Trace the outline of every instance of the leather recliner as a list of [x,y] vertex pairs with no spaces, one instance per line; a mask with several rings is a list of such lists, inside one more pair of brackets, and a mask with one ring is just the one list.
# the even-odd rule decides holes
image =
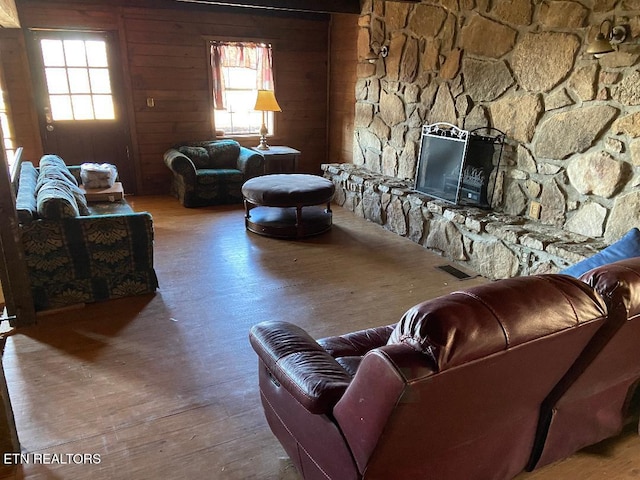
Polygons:
[[535,448],[528,469],[539,468],[570,455],[582,448],[619,434],[628,422],[637,420],[638,398],[634,398],[640,378],[640,256],[596,268],[579,277],[595,289],[605,301],[608,309],[608,317],[605,325],[599,330],[573,365],[543,403]]
[[412,307],[398,323],[316,341],[297,325],[284,322],[265,322],[252,327],[250,341],[259,358],[259,379],[261,399],[270,428],[305,479],[386,479],[491,480],[510,479],[525,469],[533,450],[542,403],[607,320],[607,307],[601,296],[586,283],[568,276],[544,275],[508,279],[452,293]]

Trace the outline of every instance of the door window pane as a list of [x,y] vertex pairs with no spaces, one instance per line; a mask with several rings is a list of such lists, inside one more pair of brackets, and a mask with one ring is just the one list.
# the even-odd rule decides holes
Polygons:
[[81,40],[64,40],[65,61],[67,66],[77,66],[79,67],[87,65],[85,47],[85,42]]
[[48,67],[51,66],[65,66],[64,52],[63,48],[62,41],[58,40],[42,40],[41,43],[42,52],[43,52],[44,65]]
[[69,93],[68,82],[67,78],[66,69],[62,68],[46,68],[45,71],[47,83],[47,87],[50,94],[62,94]]
[[70,96],[66,95],[51,95],[50,98],[51,112],[53,120],[57,121],[72,120],[74,119]]
[[96,94],[111,94],[111,89],[109,73],[107,69],[96,69],[94,68],[89,70],[90,79],[91,87],[91,91]]
[[93,96],[95,116],[96,119],[104,119],[106,120],[115,118],[115,114],[113,104],[111,100],[111,96],[107,95],[96,95]]
[[105,42],[101,41],[86,41],[86,47],[88,63],[89,67],[108,67],[107,55]]
[[86,69],[74,68],[76,69],[69,69],[69,81],[70,89],[71,93],[91,93],[91,89],[90,87],[88,73]]
[[92,100],[91,95],[72,95],[72,103],[75,120],[87,120],[95,118],[93,108]]
[[106,42],[101,40],[68,40],[42,39],[40,42],[45,68],[46,81],[53,120],[114,120],[115,116],[107,57]]

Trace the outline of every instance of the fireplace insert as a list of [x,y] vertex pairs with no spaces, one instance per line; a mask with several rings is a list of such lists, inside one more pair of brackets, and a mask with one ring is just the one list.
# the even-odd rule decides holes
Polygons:
[[418,164],[415,181],[415,190],[438,199],[454,204],[473,205],[484,208],[492,207],[494,190],[504,142],[504,133],[488,127],[471,131],[462,130],[452,124],[441,122],[423,126]]

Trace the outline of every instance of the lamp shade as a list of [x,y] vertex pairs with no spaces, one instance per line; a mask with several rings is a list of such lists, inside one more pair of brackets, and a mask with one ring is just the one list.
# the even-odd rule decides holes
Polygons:
[[269,90],[258,90],[257,98],[254,109],[260,111],[269,111],[280,112],[282,111],[276,99],[273,91]]

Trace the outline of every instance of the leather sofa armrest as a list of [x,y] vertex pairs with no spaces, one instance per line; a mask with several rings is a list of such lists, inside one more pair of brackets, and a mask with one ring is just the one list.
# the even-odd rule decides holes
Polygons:
[[606,301],[610,309],[615,308],[617,303],[624,310],[625,320],[627,316],[637,315],[640,311],[640,257],[635,257],[615,262],[595,268],[583,274],[580,279],[596,290]]
[[396,324],[366,329],[338,336],[329,337],[318,340],[319,344],[335,358],[351,356],[362,356],[372,349],[386,345],[390,336],[394,329]]
[[237,167],[243,173],[245,180],[264,174],[264,170],[263,166],[264,162],[264,157],[259,153],[245,147],[240,147],[240,153],[238,158]]
[[343,394],[351,380],[350,376],[308,333],[298,326],[285,322],[263,322],[253,327],[250,332],[250,340],[251,344],[273,379],[289,392],[299,403],[312,413],[317,414],[329,413]]
[[196,170],[195,166],[190,158],[180,152],[176,149],[168,149],[164,155],[164,161],[168,168],[170,168],[175,174],[183,176],[183,177],[192,179],[192,183],[195,182]]
[[427,378],[437,372],[437,366],[431,357],[417,351],[407,344],[393,344],[374,349],[365,355],[352,382],[333,410],[334,417],[350,447],[360,471],[364,471],[391,416],[405,394],[407,385],[418,380]]

